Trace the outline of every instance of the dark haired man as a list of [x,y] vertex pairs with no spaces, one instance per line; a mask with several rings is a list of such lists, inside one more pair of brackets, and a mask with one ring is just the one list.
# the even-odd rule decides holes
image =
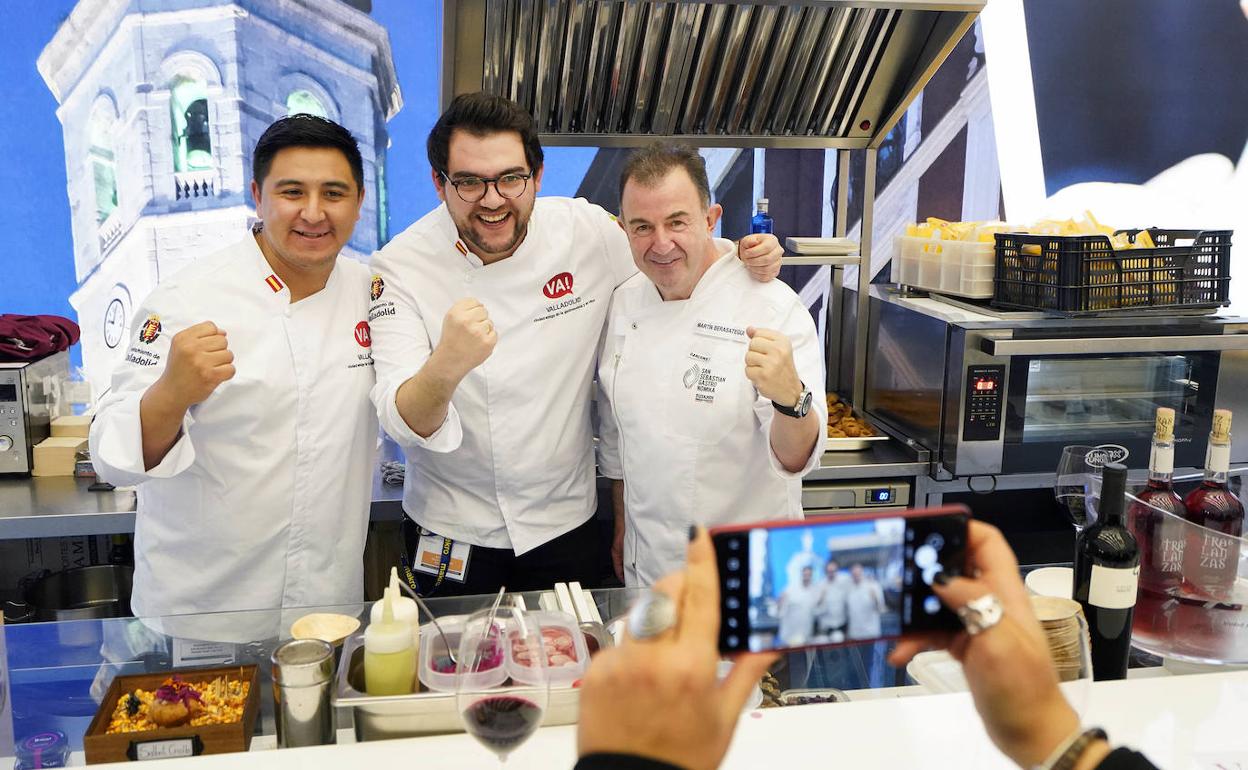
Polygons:
[[[399,235],[372,258],[384,289],[370,309],[379,379],[373,396],[384,429],[405,448],[408,464],[403,508],[419,527],[413,566],[421,587],[434,595],[548,588],[556,581],[575,580],[596,584],[601,568],[595,522],[596,493],[590,410],[594,360],[612,291],[635,272],[625,239],[608,212],[581,199],[539,198],[543,156],[532,118],[515,102],[481,93],[459,95],[433,128],[427,146],[433,181],[444,204]],[[743,242],[741,256],[764,281],[778,274],[780,250],[774,236]]]
[[[821,458],[827,417],[822,351],[810,313],[790,287],[780,282],[757,283],[740,263],[731,242],[712,237],[722,207],[711,202],[704,161],[691,146],[656,144],[632,153],[622,172],[620,221],[639,272],[615,291],[599,358],[601,433],[598,464],[603,475],[616,480],[616,570],[628,586],[647,585],[681,566],[690,525],[713,526],[761,520],[802,518],[801,479]],[[810,637],[817,590],[803,571],[800,609],[795,598],[788,601],[795,623],[782,621],[781,632]]]
[[116,484],[138,484],[133,609],[141,616],[348,603],[362,599],[362,559],[378,427],[367,395],[374,382],[367,317],[368,271],[364,265],[337,256],[352,234],[363,199],[361,157],[353,137],[341,126],[307,114],[277,120],[261,137],[254,152],[252,192],[260,222],[241,242],[201,259],[158,286],[143,303],[132,325],[134,333],[108,392],[99,401],[90,436],[92,458],[101,477]]

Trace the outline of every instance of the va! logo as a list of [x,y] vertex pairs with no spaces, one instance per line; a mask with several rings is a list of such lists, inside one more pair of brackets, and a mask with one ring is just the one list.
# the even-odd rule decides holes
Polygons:
[[556,299],[572,293],[573,289],[573,277],[571,273],[567,272],[563,272],[551,278],[543,287],[543,294],[550,299]]
[[371,346],[371,331],[369,325],[366,321],[361,321],[356,326],[354,332],[355,341],[362,347],[367,348]]

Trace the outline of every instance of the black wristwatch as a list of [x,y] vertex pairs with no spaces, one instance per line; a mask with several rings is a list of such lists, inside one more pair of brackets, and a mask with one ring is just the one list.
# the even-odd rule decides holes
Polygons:
[[795,405],[791,407],[772,401],[773,407],[779,413],[790,417],[799,418],[805,417],[808,413],[812,403],[813,395],[802,382],[802,390]]

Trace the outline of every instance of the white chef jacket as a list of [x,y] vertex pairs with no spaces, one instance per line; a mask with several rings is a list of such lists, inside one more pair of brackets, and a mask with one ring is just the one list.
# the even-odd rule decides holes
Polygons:
[[838,629],[847,624],[847,595],[852,583],[852,578],[842,571],[838,571],[831,581],[825,578],[822,582],[823,591],[818,608],[818,618],[821,625],[826,629]]
[[626,535],[624,544],[625,584],[645,586],[683,565],[690,524],[710,526],[766,520],[802,518],[801,476],[818,465],[826,438],[823,429],[805,467],[795,474],[784,470],[770,447],[770,428],[775,410],[746,377],[744,360],[748,347],[747,326],[777,330],[790,337],[798,375],[814,396],[811,409],[826,423],[823,358],[812,316],[791,288],[779,281],[758,284],[733,254],[731,241],[715,240],[720,257],[701,278],[688,301],[664,301],[644,273],[634,276],[615,293],[599,363],[601,437],[598,462],[604,476],[625,480]]
[[864,575],[860,583],[852,583],[846,595],[848,619],[847,638],[852,639],[873,639],[881,636],[881,607],[885,606],[882,590],[878,582]]
[[[613,290],[636,271],[626,237],[611,214],[582,199],[538,197],[524,239],[512,257],[485,266],[460,239],[445,205],[424,216],[372,257],[374,301],[370,309],[378,381],[372,396],[383,428],[404,448],[407,462],[403,506],[408,515],[426,529],[461,542],[524,553],[579,526],[592,517],[597,503],[590,409],[595,356]],[[490,357],[459,382],[443,425],[426,439],[413,432],[399,414],[394,400],[400,386],[421,369],[439,340],[445,315],[456,301],[473,296],[486,307],[500,339]]]
[[[91,457],[100,476],[117,485],[138,485],[132,607],[141,616],[348,603],[362,601],[364,544],[379,433],[368,394],[375,381],[366,319],[370,276],[364,264],[339,257],[324,289],[294,304],[250,234],[242,242],[195,262],[153,290],[137,314],[123,361],[114,372],[111,387],[100,399],[90,433]],[[207,320],[225,330],[237,373],[186,414],[180,437],[157,467],[144,471],[139,407],[144,391],[162,375],[174,333]]]
[[815,614],[821,593],[821,586],[815,582],[808,586],[803,586],[800,581],[790,583],[783,593],[778,632],[781,643],[787,646],[799,646],[808,642],[814,631]]

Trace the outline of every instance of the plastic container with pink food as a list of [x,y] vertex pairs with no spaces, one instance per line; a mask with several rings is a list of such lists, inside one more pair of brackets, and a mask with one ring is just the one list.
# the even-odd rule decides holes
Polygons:
[[[589,660],[589,655],[584,636],[575,618],[563,612],[538,611],[530,613],[542,628],[547,676],[551,687],[570,686],[584,676]],[[515,681],[532,684],[537,683],[532,663],[524,653],[523,645],[513,645],[509,640],[505,647],[507,672]]]
[[[452,653],[457,653],[467,616],[440,617],[438,622],[446,636],[446,642],[432,622],[422,625],[420,632],[420,655],[418,667],[418,679],[429,690],[453,693],[456,689],[456,666],[446,648],[446,643],[450,644]],[[503,641],[503,621],[501,617],[494,621],[499,637],[497,655],[484,659],[476,672],[470,675],[464,686],[472,689],[484,689],[502,684],[507,679],[508,673],[504,664],[505,652]]]

